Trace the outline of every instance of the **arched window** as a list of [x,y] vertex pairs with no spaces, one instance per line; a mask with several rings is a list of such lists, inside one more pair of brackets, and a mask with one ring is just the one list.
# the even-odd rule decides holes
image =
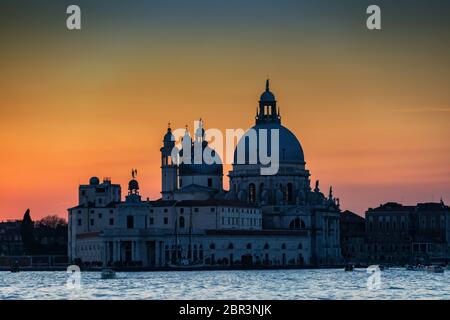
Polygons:
[[302,219],[298,218],[295,218],[290,222],[289,227],[291,229],[305,229],[306,227],[305,223]]
[[299,229],[300,227],[300,219],[298,218],[293,219],[290,223],[289,227],[291,228],[289,229]]
[[185,221],[184,217],[181,216],[179,219],[179,226],[180,228],[184,228],[185,226]]
[[293,200],[293,185],[292,183],[288,183],[286,189],[286,199],[284,199],[288,202],[292,202]]
[[256,202],[256,188],[255,184],[251,183],[248,188],[249,190],[249,202],[253,203]]
[[281,247],[281,249],[285,250],[286,249],[286,245],[284,242]]
[[264,246],[264,249],[267,250],[269,249],[269,245],[267,242]]

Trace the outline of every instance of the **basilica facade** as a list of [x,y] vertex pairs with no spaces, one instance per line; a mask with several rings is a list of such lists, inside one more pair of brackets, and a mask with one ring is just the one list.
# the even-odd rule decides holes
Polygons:
[[[127,193],[123,201],[121,187],[107,179],[91,178],[88,184],[79,186],[79,204],[68,210],[69,232],[69,256],[72,261],[97,266],[138,266],[148,268],[156,268],[184,266],[240,266],[244,267],[261,266],[319,266],[334,265],[342,263],[339,236],[339,200],[333,197],[331,187],[326,197],[320,190],[318,180],[313,190],[302,147],[295,135],[282,124],[276,100],[267,80],[265,91],[261,95],[252,131],[269,133],[276,129],[279,138],[277,151],[279,165],[276,174],[262,175],[261,168],[265,166],[257,155],[256,161],[251,161],[251,147],[248,139],[241,138],[234,154],[237,160],[237,150],[244,150],[244,161],[235,161],[229,175],[230,190],[223,190],[223,164],[219,161],[212,163],[208,161],[181,163],[173,159],[174,139],[170,126],[163,138],[163,144],[160,150],[162,179],[161,198],[156,200],[142,199],[135,170],[128,185]],[[198,147],[217,158],[203,134],[199,134],[190,144],[192,157]],[[271,153],[271,142],[267,139],[267,151]]]

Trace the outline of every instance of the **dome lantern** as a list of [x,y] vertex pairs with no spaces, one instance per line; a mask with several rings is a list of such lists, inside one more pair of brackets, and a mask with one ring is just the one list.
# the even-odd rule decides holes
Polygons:
[[274,94],[270,90],[270,82],[268,78],[266,81],[266,87],[265,91],[261,94],[259,104],[259,109],[256,118],[256,124],[269,123],[281,123],[281,119],[277,110],[277,105],[276,100]]

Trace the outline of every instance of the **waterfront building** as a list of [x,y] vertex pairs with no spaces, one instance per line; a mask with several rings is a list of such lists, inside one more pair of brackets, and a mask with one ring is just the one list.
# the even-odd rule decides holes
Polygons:
[[407,206],[393,202],[383,204],[376,208],[370,208],[366,213],[364,218],[354,213],[347,211],[342,212],[340,219],[341,243],[342,255],[346,262],[358,264],[391,264],[396,265],[415,264],[448,263],[450,259],[450,208],[441,201],[440,203],[420,203],[414,206]]
[[0,256],[17,255],[21,255],[24,251],[24,247],[21,234],[21,221],[18,220],[14,221],[10,221],[0,222]]
[[[250,161],[248,140],[243,138],[239,142],[245,151],[245,162],[235,163],[229,175],[230,190],[223,190],[223,166],[220,160],[210,165],[205,161],[180,164],[172,158],[172,151],[175,144],[170,126],[164,136],[161,150],[161,198],[157,200],[142,200],[135,169],[129,182],[124,202],[122,201],[121,186],[113,183],[108,179],[91,178],[88,184],[79,186],[79,204],[68,210],[69,232],[69,257],[71,261],[98,266],[112,265],[154,267],[176,265],[187,261],[191,264],[231,266],[235,265],[288,266],[312,266],[337,264],[341,262],[339,230],[339,200],[333,197],[331,187],[327,197],[320,191],[319,182],[311,189],[310,173],[307,169],[302,147],[295,135],[281,124],[281,118],[275,97],[267,81],[265,90],[260,98],[254,129],[257,133],[264,128],[270,137],[272,129],[279,132],[279,171],[273,175],[261,175],[262,161],[258,158],[256,163]],[[197,146],[216,157],[202,131],[196,134],[191,146],[193,151]],[[271,152],[269,142],[266,148]]]
[[365,259],[366,245],[366,226],[365,219],[357,214],[347,210],[342,212],[340,216],[340,240],[342,255],[344,259],[347,263],[359,263]]
[[366,213],[366,255],[362,259],[370,263],[390,263],[395,264],[418,263],[444,263],[450,261],[450,252],[449,248],[450,240],[450,208],[441,201],[440,203],[420,203],[414,206],[406,206],[392,202],[381,205],[377,208],[369,209]]

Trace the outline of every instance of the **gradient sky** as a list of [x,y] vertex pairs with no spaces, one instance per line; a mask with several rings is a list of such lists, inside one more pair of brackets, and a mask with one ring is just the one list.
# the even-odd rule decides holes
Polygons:
[[[87,182],[90,176],[108,177],[125,187],[131,168],[138,168],[143,197],[158,198],[160,189],[159,148],[169,120],[177,129],[202,117],[209,128],[248,128],[253,125],[257,102],[267,76],[281,108],[282,122],[296,134],[302,144],[312,179],[320,179],[323,192],[333,185],[335,195],[341,199],[341,207],[361,213],[388,200],[408,204],[443,199],[450,204],[450,1],[363,1],[237,0],[83,1],[42,1],[1,0],[0,12],[0,220],[19,218],[28,207],[34,219],[50,214],[67,215],[66,208],[76,205],[78,184]],[[365,26],[365,7],[377,3],[382,9],[382,31],[368,31]],[[82,11],[82,31],[67,31],[65,9],[70,4],[79,4]]]

